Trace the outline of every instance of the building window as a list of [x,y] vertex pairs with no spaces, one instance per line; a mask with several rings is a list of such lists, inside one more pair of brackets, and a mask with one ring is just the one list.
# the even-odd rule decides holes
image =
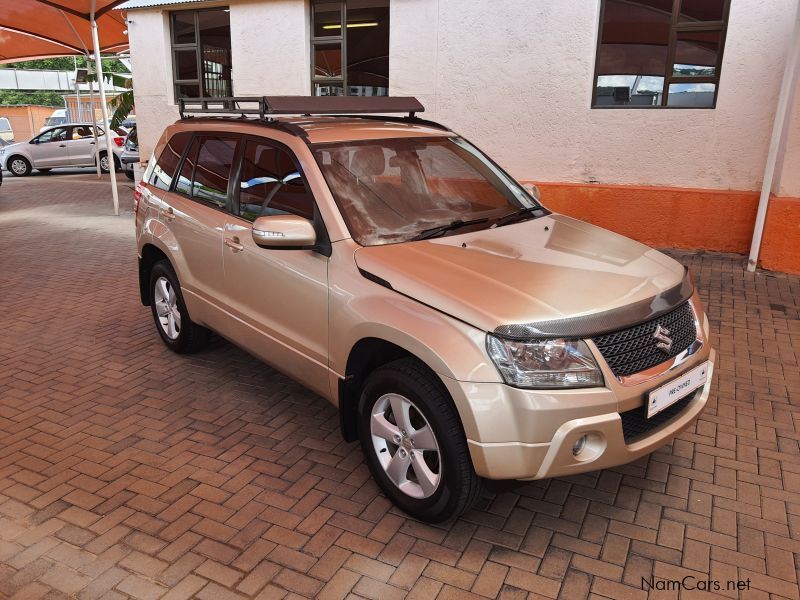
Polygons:
[[233,96],[231,78],[231,36],[229,11],[226,7],[200,10],[173,12],[171,16],[171,32],[173,60],[173,75],[176,98],[222,97]]
[[592,104],[595,108],[647,108],[656,107],[679,108],[713,108],[716,103],[730,0],[602,0]]
[[389,89],[389,0],[352,0],[334,2],[316,1],[312,2],[311,48],[312,94],[320,96],[331,95],[387,96]]

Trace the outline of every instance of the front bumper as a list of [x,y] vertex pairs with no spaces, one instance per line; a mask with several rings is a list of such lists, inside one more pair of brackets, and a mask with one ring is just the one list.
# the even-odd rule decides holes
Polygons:
[[[714,365],[715,355],[714,350],[710,353],[708,379],[678,415],[629,444],[625,442],[621,417],[618,411],[568,420],[559,427],[550,441],[545,443],[506,442],[502,443],[483,443],[468,439],[468,444],[475,470],[481,476],[492,479],[539,479],[565,476],[612,467],[631,462],[668,443],[694,421],[705,407],[709,396]],[[584,434],[588,440],[584,450],[576,458],[572,451],[574,445]]]
[[[491,479],[538,479],[564,476],[616,466],[638,459],[670,441],[693,422],[705,407],[709,396],[716,354],[708,343],[708,320],[702,314],[700,326],[702,347],[680,363],[649,378],[632,382],[619,380],[602,364],[607,387],[564,390],[527,390],[496,383],[476,383],[444,379],[462,418],[475,471],[481,476]],[[625,437],[621,413],[643,411],[648,392],[684,374],[707,360],[708,368],[706,383],[686,400],[679,412],[638,436]],[[573,455],[573,446],[583,435],[587,436],[585,448],[577,456]]]

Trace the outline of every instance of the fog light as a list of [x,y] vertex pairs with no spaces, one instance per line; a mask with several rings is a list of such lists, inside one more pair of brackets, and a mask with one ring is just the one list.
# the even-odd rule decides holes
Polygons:
[[572,450],[573,456],[578,456],[582,452],[586,445],[587,440],[587,436],[583,435],[577,440],[573,446]]

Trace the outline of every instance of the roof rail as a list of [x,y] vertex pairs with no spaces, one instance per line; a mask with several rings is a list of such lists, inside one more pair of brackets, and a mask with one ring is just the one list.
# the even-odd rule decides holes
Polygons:
[[424,107],[415,97],[363,96],[263,96],[259,97],[227,97],[179,98],[179,111],[182,119],[191,114],[203,113],[222,114],[257,114],[261,120],[267,120],[269,115],[284,114],[289,115],[360,114],[407,113],[409,118],[414,119],[416,113],[425,111]]

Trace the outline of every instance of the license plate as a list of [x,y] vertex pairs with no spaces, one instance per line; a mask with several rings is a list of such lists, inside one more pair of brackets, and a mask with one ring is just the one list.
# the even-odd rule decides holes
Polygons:
[[705,384],[708,374],[708,362],[702,364],[685,374],[654,390],[649,393],[647,409],[647,417],[650,418],[685,397],[698,388]]

